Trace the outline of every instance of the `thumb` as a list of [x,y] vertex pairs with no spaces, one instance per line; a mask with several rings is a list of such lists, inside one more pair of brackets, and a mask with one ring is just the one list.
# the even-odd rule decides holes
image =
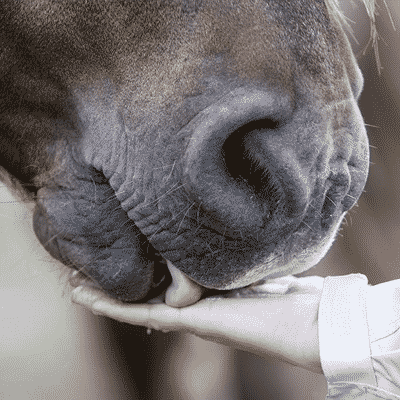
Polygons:
[[195,282],[191,280],[171,263],[168,259],[167,264],[172,277],[172,284],[168,288],[165,295],[165,303],[172,307],[183,307],[191,305],[199,301],[205,289],[201,286]]

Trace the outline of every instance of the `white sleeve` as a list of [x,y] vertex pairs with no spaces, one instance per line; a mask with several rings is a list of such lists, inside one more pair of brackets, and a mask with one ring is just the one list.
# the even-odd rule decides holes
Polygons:
[[355,400],[373,400],[377,399],[394,400],[400,400],[400,280],[391,281],[374,286],[369,286],[366,276],[359,274],[353,274],[325,278],[318,316],[319,341],[321,362],[328,386],[328,394],[326,399]]

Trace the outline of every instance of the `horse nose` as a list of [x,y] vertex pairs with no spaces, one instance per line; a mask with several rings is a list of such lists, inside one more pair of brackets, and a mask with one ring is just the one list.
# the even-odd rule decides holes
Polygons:
[[290,100],[274,92],[247,90],[242,88],[233,92],[201,113],[194,122],[193,131],[184,158],[183,181],[190,196],[207,212],[230,227],[243,232],[264,226],[278,209],[285,210],[285,217],[301,214],[305,209],[310,192],[307,176],[302,171],[298,161],[296,146],[281,140],[281,123],[290,119],[291,113]]

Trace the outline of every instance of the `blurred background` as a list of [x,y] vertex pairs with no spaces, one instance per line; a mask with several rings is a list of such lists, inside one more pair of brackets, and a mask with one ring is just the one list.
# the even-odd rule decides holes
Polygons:
[[[220,400],[323,400],[326,394],[326,382],[324,377],[287,364],[261,358],[242,351],[237,351],[187,335],[156,332],[147,335],[145,328],[129,326],[106,318],[94,316],[80,307],[71,304],[57,265],[40,246],[32,231],[31,205],[23,203],[1,185],[0,240],[0,399],[69,399]],[[361,1],[355,0],[354,7],[346,0],[340,0],[341,4],[354,29],[358,43],[352,43],[365,79],[364,91],[360,101],[360,107],[366,123],[371,147],[370,175],[364,193],[357,205],[351,210],[335,244],[321,263],[303,275],[341,275],[353,273],[364,273],[372,285],[400,278],[399,262],[400,222],[400,45],[400,1],[387,0],[397,31],[392,26],[383,0],[378,3],[379,56],[383,69],[379,76],[374,52],[370,45],[363,55],[370,33],[369,19]]]

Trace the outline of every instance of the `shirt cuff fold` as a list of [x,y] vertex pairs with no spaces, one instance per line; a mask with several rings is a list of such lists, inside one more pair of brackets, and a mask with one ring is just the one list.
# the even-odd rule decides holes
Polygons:
[[373,386],[377,384],[372,364],[366,305],[368,284],[367,276],[360,274],[349,274],[351,275],[326,277],[324,283],[318,315],[318,326],[321,363],[327,382],[331,385],[337,382],[360,382]]

